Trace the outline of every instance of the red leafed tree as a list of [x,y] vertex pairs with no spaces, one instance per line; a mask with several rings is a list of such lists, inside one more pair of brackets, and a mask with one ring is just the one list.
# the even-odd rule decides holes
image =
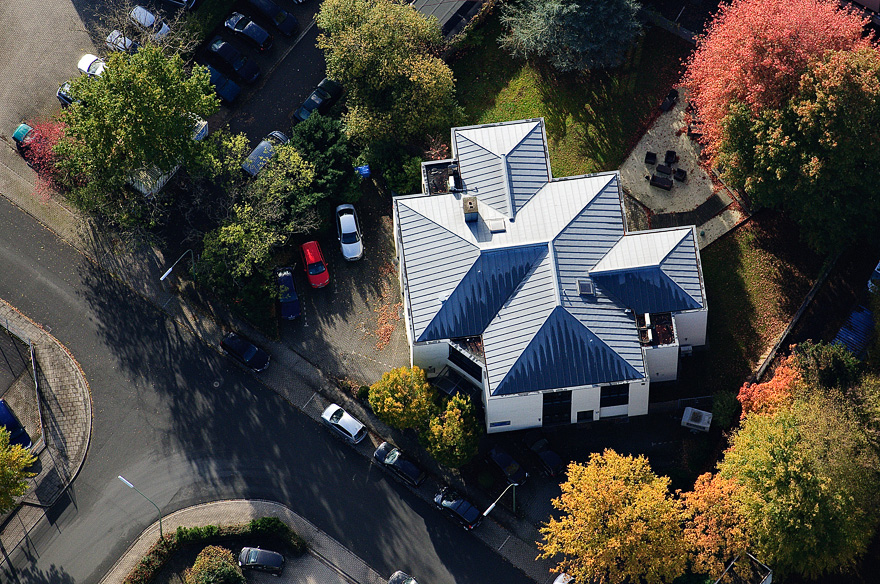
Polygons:
[[696,49],[688,61],[684,82],[690,90],[690,98],[703,122],[703,140],[711,157],[715,155],[721,139],[721,123],[734,102],[743,103],[755,113],[764,108],[775,108],[793,96],[809,62],[830,50],[850,50],[870,43],[863,35],[866,20],[855,13],[841,8],[836,0],[734,0],[730,5],[723,4],[710,23],[705,34],[698,37]]
[[742,406],[742,418],[751,413],[765,413],[772,414],[791,403],[794,385],[801,379],[801,374],[795,363],[795,357],[793,353],[785,359],[775,370],[772,378],[765,382],[752,384],[746,382],[741,388],[737,397]]
[[51,191],[58,188],[59,171],[56,166],[56,157],[53,148],[64,135],[65,123],[55,119],[26,122],[34,129],[34,134],[28,143],[26,154],[27,159],[37,174],[38,179],[35,188],[35,193],[41,200],[48,200],[51,196]]

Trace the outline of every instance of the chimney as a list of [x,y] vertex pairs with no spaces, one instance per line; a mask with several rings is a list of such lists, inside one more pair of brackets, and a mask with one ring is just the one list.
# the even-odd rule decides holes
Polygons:
[[478,209],[477,198],[474,196],[464,196],[462,199],[464,218],[465,222],[469,223],[478,221],[479,216]]

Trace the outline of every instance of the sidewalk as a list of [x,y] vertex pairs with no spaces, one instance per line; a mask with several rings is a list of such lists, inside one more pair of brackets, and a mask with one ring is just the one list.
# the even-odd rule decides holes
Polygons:
[[[310,556],[301,561],[297,559],[296,566],[288,565],[281,579],[282,582],[315,582],[330,583],[335,581],[357,584],[384,584],[388,581],[335,540],[305,519],[281,504],[262,500],[228,500],[203,504],[179,510],[163,517],[162,525],[164,534],[172,533],[178,526],[191,527],[210,525],[232,525],[246,523],[253,519],[270,516],[279,518],[307,541]],[[159,538],[159,523],[157,522],[146,528],[104,577],[100,584],[120,584],[150,548]]]

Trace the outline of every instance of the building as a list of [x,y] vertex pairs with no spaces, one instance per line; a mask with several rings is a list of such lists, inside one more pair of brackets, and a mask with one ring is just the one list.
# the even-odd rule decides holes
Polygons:
[[413,0],[410,5],[427,17],[434,16],[437,20],[444,38],[449,39],[460,33],[472,17],[479,12],[484,0]]
[[439,387],[448,391],[470,386],[482,396],[488,432],[593,421],[604,418],[647,414],[650,382],[677,379],[679,354],[706,343],[707,307],[695,227],[626,233],[618,171],[557,179],[552,178],[543,118],[452,129],[452,159],[423,163],[423,193],[394,197],[394,227],[411,362],[425,369]]

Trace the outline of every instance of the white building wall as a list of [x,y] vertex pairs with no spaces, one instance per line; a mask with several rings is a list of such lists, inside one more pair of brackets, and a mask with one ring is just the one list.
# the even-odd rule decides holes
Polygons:
[[679,343],[682,346],[702,346],[706,344],[707,332],[707,320],[708,312],[705,308],[700,310],[690,311],[673,314],[673,318]]
[[503,397],[489,397],[486,409],[486,427],[488,433],[493,433],[509,431],[542,426],[541,418],[543,410],[543,394],[537,393],[521,394]]
[[581,411],[593,411],[593,420],[599,420],[600,402],[600,389],[597,385],[575,389],[572,393],[572,404],[571,423],[577,423],[577,413]]
[[446,341],[429,341],[411,344],[411,364],[419,367],[425,370],[429,375],[437,373],[447,364],[447,360],[449,353],[449,347]]
[[629,402],[627,414],[630,416],[647,415],[648,411],[649,394],[650,382],[646,380],[629,383]]
[[649,378],[652,382],[673,381],[677,379],[679,356],[679,346],[676,342],[670,345],[652,346],[643,347],[646,366]]

